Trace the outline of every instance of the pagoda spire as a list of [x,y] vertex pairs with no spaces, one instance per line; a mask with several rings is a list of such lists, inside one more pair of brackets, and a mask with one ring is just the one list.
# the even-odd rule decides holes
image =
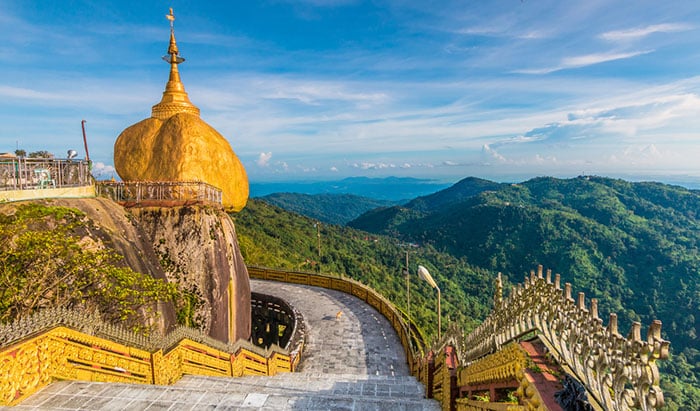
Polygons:
[[180,56],[174,34],[174,24],[175,16],[171,7],[169,13],[166,17],[170,22],[170,40],[167,55],[163,56],[163,60],[170,64],[170,74],[161,101],[152,107],[152,117],[164,120],[178,113],[187,113],[199,116],[200,110],[190,101],[180,78],[178,67],[179,64],[186,60]]

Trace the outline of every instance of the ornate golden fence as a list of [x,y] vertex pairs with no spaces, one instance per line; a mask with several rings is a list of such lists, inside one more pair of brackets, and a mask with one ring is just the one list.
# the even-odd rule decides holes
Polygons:
[[[504,299],[499,273],[493,311],[475,331],[465,337],[454,324],[437,345],[428,352],[423,336],[407,320],[405,314],[374,290],[354,280],[311,273],[282,271],[250,266],[249,277],[317,286],[341,291],[356,296],[374,307],[388,319],[400,337],[411,372],[426,386],[427,397],[439,399],[443,409],[511,411],[547,409],[537,387],[520,373],[531,366],[526,354],[521,356],[511,342],[518,341],[526,335],[540,340],[563,369],[583,384],[595,410],[652,410],[663,406],[663,394],[659,386],[659,372],[656,361],[668,358],[669,342],[661,338],[661,323],[655,320],[649,328],[646,340],[641,339],[641,325],[635,322],[626,338],[618,333],[616,315],[612,314],[606,328],[597,313],[597,300],[593,299],[588,309],[582,292],[574,301],[569,283],[561,290],[559,274],[552,280],[550,270],[544,278],[541,266]],[[14,404],[54,379],[71,378],[101,381],[125,381],[143,383],[170,384],[185,374],[233,376],[248,375],[270,375],[294,370],[300,359],[301,345],[290,353],[275,347],[265,351],[246,342],[227,345],[186,328],[180,328],[164,337],[143,337],[118,327],[102,324],[98,316],[59,310],[46,310],[27,320],[0,327],[0,404]],[[455,397],[471,390],[507,380],[516,380],[518,404]]]
[[31,317],[9,324],[0,326],[0,405],[14,405],[44,386],[55,380],[68,379],[94,381],[154,384],[171,384],[186,374],[219,376],[274,375],[280,372],[291,372],[300,359],[301,346],[296,346],[292,354],[274,345],[266,350],[242,340],[232,344],[224,344],[190,328],[180,327],[164,336],[156,335],[149,337],[134,333],[121,327],[103,323],[97,313],[83,313],[59,308],[43,310]]
[[185,182],[181,181],[129,181],[125,182],[107,181],[96,182],[96,189],[97,195],[107,197],[124,206],[149,205],[161,205],[222,204],[222,191],[218,188],[204,182],[196,181]]
[[[579,293],[577,299],[572,298],[572,285],[568,283],[561,289],[559,273],[553,280],[551,270],[547,270],[545,277],[541,265],[536,272],[532,271],[524,283],[514,287],[507,298],[503,299],[500,272],[498,277],[493,311],[481,325],[466,337],[453,327],[445,336],[436,349],[435,358],[440,358],[448,347],[456,347],[458,362],[450,372],[457,377],[457,388],[463,395],[476,386],[487,386],[509,380],[516,381],[518,404],[476,401],[468,396],[442,409],[473,410],[547,410],[546,406],[536,387],[521,374],[530,364],[530,359],[524,360],[515,353],[512,342],[524,339],[537,339],[545,345],[549,355],[567,373],[571,375],[585,387],[590,404],[597,410],[625,411],[630,410],[652,410],[664,406],[663,393],[659,386],[659,372],[656,361],[668,359],[670,343],[661,338],[661,322],[656,320],[650,325],[645,339],[641,339],[641,325],[636,321],[625,338],[618,331],[616,314],[611,314],[607,327],[599,317],[596,299],[590,299],[590,307],[586,306],[584,293]],[[428,384],[431,377],[421,375],[421,380]]]

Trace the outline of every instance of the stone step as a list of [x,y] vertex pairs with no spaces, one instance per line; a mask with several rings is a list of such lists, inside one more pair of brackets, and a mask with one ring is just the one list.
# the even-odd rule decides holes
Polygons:
[[[223,384],[213,388],[208,387],[211,378],[193,377],[184,377],[184,385],[162,386],[71,381],[63,381],[52,384],[12,409],[17,410],[77,410],[82,409],[101,410],[183,410],[246,409],[252,408],[260,410],[407,410],[425,410],[436,411],[440,409],[439,403],[405,392],[384,392],[380,390],[357,392],[352,390],[356,383],[346,382],[347,386],[338,385],[333,389],[327,389],[311,385],[301,389],[279,387],[275,388],[241,385],[244,389],[236,390],[232,384],[225,388]],[[191,387],[186,384],[199,384],[199,387]]]
[[241,393],[254,392],[273,394],[283,394],[293,392],[300,394],[322,392],[337,396],[341,395],[398,398],[422,399],[424,395],[424,387],[413,378],[383,379],[366,379],[350,380],[329,378],[325,379],[306,379],[302,374],[296,379],[288,377],[278,378],[280,375],[273,377],[251,377],[233,378],[201,377],[185,376],[173,386],[178,388],[194,390],[206,390],[210,392],[237,392]]

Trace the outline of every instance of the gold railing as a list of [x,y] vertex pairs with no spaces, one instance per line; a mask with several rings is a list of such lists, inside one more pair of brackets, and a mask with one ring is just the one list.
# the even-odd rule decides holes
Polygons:
[[[504,347],[500,351],[473,362],[469,365],[460,369],[458,373],[458,380],[457,384],[460,388],[461,394],[467,397],[456,399],[456,410],[461,411],[484,410],[501,410],[505,411],[528,410],[539,410],[546,411],[536,386],[530,383],[526,375],[529,359],[528,355],[518,344],[513,342]],[[477,401],[473,397],[475,392],[481,391],[490,386],[510,387],[516,391],[522,405],[497,402],[494,390],[487,393],[489,402]]]
[[[618,333],[616,316],[611,314],[608,326],[603,327],[597,311],[597,300],[592,299],[590,308],[586,307],[584,293],[579,293],[577,302],[571,296],[571,285],[567,283],[562,291],[558,273],[552,283],[551,270],[544,279],[541,266],[504,300],[499,274],[494,310],[476,330],[464,338],[454,326],[432,352],[425,352],[425,339],[409,325],[404,314],[374,290],[354,280],[312,273],[292,272],[248,266],[249,277],[323,287],[351,294],[373,306],[388,319],[400,337],[411,372],[425,385],[428,396],[440,399],[443,409],[511,411],[527,409],[545,409],[533,386],[523,378],[518,389],[520,405],[460,399],[454,400],[456,390],[466,384],[497,378],[489,375],[511,375],[518,367],[499,360],[499,355],[508,355],[507,344],[531,333],[542,341],[557,362],[585,386],[592,404],[597,409],[626,411],[634,409],[652,410],[663,406],[663,394],[659,386],[659,373],[656,361],[668,358],[669,342],[660,338],[661,323],[655,320],[650,327],[645,342],[641,338],[641,325],[635,322],[626,338]],[[300,358],[300,347],[290,354],[280,349],[263,350],[246,342],[238,342],[232,346],[213,340],[190,329],[180,328],[164,337],[148,338],[136,335],[118,327],[101,324],[94,316],[64,312],[57,321],[51,315],[39,313],[36,318],[0,327],[0,405],[16,404],[28,395],[55,379],[71,378],[101,381],[122,381],[164,384],[172,383],[184,374],[197,373],[208,375],[273,375],[294,370]],[[455,372],[458,376],[457,384],[452,384]]]
[[472,400],[463,398],[456,400],[456,410],[459,411],[526,411],[531,411],[524,406],[516,404],[487,402]]
[[146,205],[166,205],[215,204],[220,205],[222,201],[222,191],[218,188],[204,182],[198,181],[128,181],[124,182],[110,181],[100,181],[96,183],[97,195],[109,198],[118,203],[125,206]]
[[[509,342],[516,341],[527,335],[538,338],[547,348],[554,360],[586,388],[590,404],[597,410],[653,410],[664,406],[663,393],[659,386],[659,371],[656,361],[668,359],[669,342],[661,338],[661,322],[656,320],[650,325],[645,341],[641,337],[641,324],[635,321],[627,337],[619,335],[616,315],[612,313],[606,328],[598,315],[597,299],[590,299],[590,307],[586,306],[584,293],[579,293],[577,301],[572,298],[571,284],[567,283],[562,291],[559,274],[552,280],[551,270],[547,270],[545,278],[541,265],[536,272],[532,271],[523,284],[515,286],[507,298],[503,299],[501,278],[499,273],[494,300],[494,309],[482,324],[465,337],[457,333],[446,333],[440,346],[456,346],[460,365],[460,385],[484,378],[487,373],[493,375],[503,368],[497,358]],[[522,379],[519,393],[521,405],[531,403],[541,407],[541,400],[536,396],[534,387],[523,387]],[[479,401],[459,400],[465,410],[479,409],[488,410],[486,406],[477,408]],[[485,371],[473,365],[489,360],[491,364]]]
[[34,316],[0,327],[0,405],[14,405],[54,380],[77,380],[170,385],[186,374],[217,376],[274,375],[281,372],[292,372],[300,358],[300,347],[292,354],[274,345],[267,351],[242,340],[233,344],[226,344],[216,341],[194,329],[180,327],[165,336],[144,337],[117,326],[102,323],[97,314],[76,312],[64,309],[44,310]]
[[254,278],[321,287],[341,291],[355,296],[372,306],[389,320],[399,337],[405,352],[407,362],[413,375],[417,373],[419,369],[420,360],[424,355],[425,340],[415,326],[410,326],[406,316],[384,297],[373,289],[353,279],[336,277],[315,273],[286,271],[254,266],[247,266],[250,278]]

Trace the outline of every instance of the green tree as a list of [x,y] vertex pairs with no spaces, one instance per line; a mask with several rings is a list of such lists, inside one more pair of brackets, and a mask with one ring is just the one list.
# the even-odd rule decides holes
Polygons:
[[0,321],[6,322],[22,318],[43,307],[58,306],[73,308],[98,309],[108,322],[120,322],[135,329],[143,328],[158,301],[173,301],[179,296],[174,285],[134,271],[120,263],[122,257],[103,246],[87,234],[90,229],[90,223],[79,210],[62,207],[53,207],[36,204],[28,204],[17,207],[12,215],[0,214]]
[[55,155],[45,150],[39,150],[41,151],[30,152],[28,156],[30,158],[53,158],[54,156]]

